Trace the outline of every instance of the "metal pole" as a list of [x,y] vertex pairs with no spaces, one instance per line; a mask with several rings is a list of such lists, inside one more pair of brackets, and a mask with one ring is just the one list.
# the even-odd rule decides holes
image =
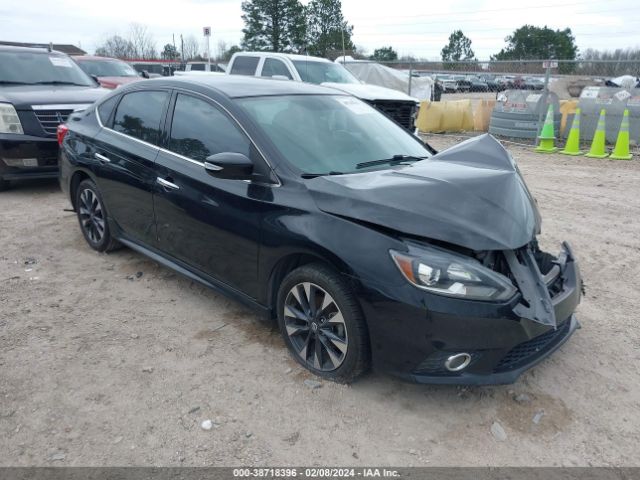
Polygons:
[[413,62],[411,59],[409,62],[409,74],[408,91],[408,95],[411,96],[412,86],[412,80],[413,66]]
[[[541,133],[543,122],[543,118],[546,114],[546,110],[549,108],[543,108],[547,106],[547,101],[549,94],[549,84],[551,65],[551,61],[547,59],[547,67],[546,69],[544,86],[542,96],[542,105],[544,106],[539,112],[537,124],[537,133],[535,141],[535,145],[538,146],[540,141],[539,137]],[[554,114],[558,112],[554,112]]]

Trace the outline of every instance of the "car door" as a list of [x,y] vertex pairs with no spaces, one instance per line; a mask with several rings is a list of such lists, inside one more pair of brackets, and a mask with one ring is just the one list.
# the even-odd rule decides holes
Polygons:
[[214,102],[197,94],[175,93],[167,122],[167,142],[156,161],[157,183],[154,204],[159,248],[187,265],[255,298],[257,290],[257,265],[263,195],[256,194],[258,187],[247,181],[215,178],[204,169],[204,160],[211,155],[224,152],[241,153],[254,160],[257,154],[248,138],[229,115]]
[[160,124],[165,117],[170,97],[170,90],[145,90],[131,92],[123,95],[104,126],[93,140],[96,179],[110,217],[116,224],[123,234],[133,240],[153,246],[156,240],[152,193],[155,187],[156,177],[154,163],[159,152]]
[[293,80],[293,76],[284,62],[278,59],[266,57],[262,65],[260,76],[269,78],[278,77],[282,78],[283,77]]

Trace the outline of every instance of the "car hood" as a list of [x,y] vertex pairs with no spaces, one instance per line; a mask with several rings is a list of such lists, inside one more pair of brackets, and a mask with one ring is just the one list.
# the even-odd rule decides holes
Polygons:
[[115,88],[116,86],[123,85],[143,80],[143,77],[129,76],[102,76],[97,78],[103,87],[110,88]]
[[427,159],[399,169],[343,175],[317,177],[308,181],[308,189],[320,209],[325,212],[395,230],[401,233],[447,242],[474,250],[512,250],[529,243],[540,231],[540,216],[535,203],[515,163],[499,142],[486,134],[458,144]]
[[31,105],[68,104],[90,104],[109,92],[110,90],[98,87],[89,86],[85,87],[77,86],[22,85],[20,86],[6,86],[0,87],[0,102],[8,102],[14,105],[17,110],[31,110]]
[[325,82],[321,85],[336,89],[355,96],[363,100],[373,101],[378,100],[411,101],[419,104],[419,100],[396,90],[375,85],[358,83],[339,83]]

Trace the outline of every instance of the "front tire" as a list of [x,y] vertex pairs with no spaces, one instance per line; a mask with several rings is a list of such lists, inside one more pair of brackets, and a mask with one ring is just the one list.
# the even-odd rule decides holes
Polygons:
[[368,332],[364,318],[356,298],[351,289],[340,275],[324,265],[310,263],[291,272],[283,281],[279,289],[277,305],[279,326],[285,342],[296,361],[316,375],[340,383],[350,383],[367,371],[370,365],[370,348]]
[[102,197],[95,183],[91,180],[85,179],[78,185],[75,195],[75,203],[77,215],[81,230],[85,239],[91,248],[99,252],[107,252],[116,248],[120,245],[111,235],[107,219],[107,212]]

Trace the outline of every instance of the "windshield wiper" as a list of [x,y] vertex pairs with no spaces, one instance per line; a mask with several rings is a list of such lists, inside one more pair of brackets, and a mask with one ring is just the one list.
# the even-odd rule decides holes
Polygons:
[[301,177],[305,179],[310,179],[322,176],[340,175],[344,174],[343,172],[335,171],[329,171],[331,172],[321,173],[303,173],[302,172]]
[[89,85],[72,82],[66,81],[51,80],[53,81],[41,81],[32,83],[32,84],[37,85],[65,85],[84,86],[91,86]]
[[408,155],[397,154],[390,158],[370,161],[358,163],[355,169],[359,169],[377,165],[388,164],[392,165],[404,162],[408,160],[417,161],[423,160],[430,157],[425,156],[423,157]]
[[31,85],[33,84],[28,82],[14,81],[4,80],[0,80],[0,84],[7,85]]

